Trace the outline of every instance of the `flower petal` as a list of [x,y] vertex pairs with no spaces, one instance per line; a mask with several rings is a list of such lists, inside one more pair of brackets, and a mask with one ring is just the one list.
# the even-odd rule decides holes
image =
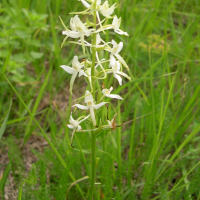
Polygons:
[[113,88],[112,85],[109,89],[110,93],[113,89]]
[[122,78],[118,75],[115,73],[113,73],[113,77],[114,75],[115,79],[116,77],[120,85],[122,85]]
[[83,67],[79,61],[78,62],[78,58],[79,57],[75,56],[73,58],[72,64],[73,68],[74,68],[78,71]]
[[116,48],[118,46],[116,41],[114,40],[112,40],[111,43],[113,46],[113,48]]
[[93,108],[98,109],[103,106],[107,103],[109,102],[101,102],[101,103],[94,105],[93,104]]
[[118,59],[121,64],[122,62],[123,67],[124,65],[129,72],[129,67],[128,66],[124,60],[120,55],[116,53],[115,55]]
[[78,131],[82,130],[81,126],[79,124],[76,130]]
[[78,77],[82,76],[83,74],[86,78],[87,76],[87,74],[82,70],[80,70],[79,73]]
[[72,111],[70,114],[70,120],[74,120],[72,116]]
[[122,50],[123,46],[123,42],[121,42],[118,44],[118,48],[116,53],[118,53]]
[[76,104],[71,107],[75,107],[75,106],[79,108],[80,109],[84,110],[88,110],[88,108],[89,107],[78,104]]
[[76,127],[70,124],[67,124],[67,127],[71,129],[74,129]]
[[70,26],[72,30],[72,31],[76,31],[76,26],[74,22],[74,18],[72,17],[70,20]]
[[116,29],[114,30],[117,34],[122,35],[124,35],[129,36],[127,32],[125,32],[120,29]]
[[116,72],[116,73],[121,75],[128,79],[130,81],[131,81],[131,77],[130,77],[126,74],[120,71]]
[[89,101],[93,102],[94,100],[92,94],[87,90],[86,89],[85,98],[85,103],[87,103]]
[[109,67],[111,67],[115,65],[116,60],[114,56],[112,55],[114,54],[110,54],[110,63]]
[[62,34],[65,35],[66,35],[72,38],[77,38],[81,37],[81,34],[82,33],[73,31],[69,31],[65,30],[67,31],[62,31]]
[[67,73],[72,74],[74,74],[76,70],[71,67],[63,65],[59,66],[64,69]]
[[91,7],[90,6],[90,4],[89,4],[84,0],[79,0],[77,1],[81,1],[83,5],[87,8]]
[[111,95],[106,95],[106,97],[119,99],[122,100],[124,99],[120,96],[116,94],[109,94]]

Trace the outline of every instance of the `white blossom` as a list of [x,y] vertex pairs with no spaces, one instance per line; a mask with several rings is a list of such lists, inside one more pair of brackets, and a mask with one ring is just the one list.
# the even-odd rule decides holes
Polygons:
[[108,128],[115,129],[116,127],[115,121],[116,122],[115,118],[117,114],[116,113],[111,121],[110,120],[106,120],[108,121],[108,125],[107,126]]
[[97,33],[98,33],[105,30],[113,29],[117,34],[129,36],[128,33],[123,31],[119,28],[121,24],[121,18],[118,19],[116,15],[113,19],[113,20],[112,24],[107,25],[103,26],[102,26],[96,31],[94,32]]
[[108,1],[105,1],[101,7],[100,6],[100,10],[101,14],[107,18],[110,18],[110,14],[111,16],[114,11],[116,3],[114,4],[110,7],[109,6]]
[[103,95],[110,98],[114,98],[122,100],[124,99],[120,96],[116,94],[110,94],[113,89],[113,87],[108,88],[110,89],[103,89],[102,91]]
[[120,50],[121,51],[123,47],[123,42],[120,42],[118,45],[113,39],[111,43],[113,46],[113,48],[111,48],[107,45],[105,49],[106,50],[108,51],[116,57],[122,65],[126,67],[127,70],[129,70],[129,68],[125,61],[124,60],[119,54]]
[[121,17],[118,19],[116,15],[113,19],[112,25],[114,29],[115,32],[121,35],[124,35],[129,36],[127,32],[124,32],[120,29],[119,28],[121,24]]
[[88,110],[88,109],[90,110],[90,114],[93,125],[96,126],[96,121],[95,116],[94,109],[98,109],[107,103],[109,102],[102,102],[98,104],[95,104],[94,101],[92,94],[87,90],[86,89],[85,98],[85,102],[86,106],[85,106],[78,104],[73,105],[72,107],[76,107],[75,106],[79,108],[80,109],[84,110]]
[[71,129],[73,129],[71,140],[71,144],[72,144],[73,138],[74,135],[76,131],[78,132],[83,130],[82,129],[80,125],[79,124],[86,120],[90,115],[89,115],[83,119],[79,121],[73,119],[72,114],[72,113],[71,111],[69,122],[71,124],[67,124],[67,127]]
[[122,84],[122,79],[119,75],[126,77],[129,81],[130,80],[132,79],[126,74],[120,71],[120,63],[121,62],[117,61],[116,60],[112,54],[110,56],[110,65],[111,69],[107,70],[106,74],[107,73],[113,73],[113,75],[118,81],[121,86]]
[[72,74],[72,76],[70,82],[70,93],[72,93],[72,90],[75,79],[78,73],[79,73],[79,77],[83,75],[87,77],[87,74],[80,68],[84,67],[84,65],[80,65],[82,64],[78,61],[78,57],[76,56],[74,56],[72,63],[72,67],[71,67],[64,65],[59,66],[64,69],[67,73]]
[[88,36],[86,37],[90,36],[92,29],[88,30],[88,29],[82,22],[79,18],[77,14],[75,17],[70,19],[70,26],[72,30],[68,30],[68,29],[62,32],[62,34],[72,38],[80,38],[81,40],[82,47],[84,52],[85,52],[84,41],[84,35]]

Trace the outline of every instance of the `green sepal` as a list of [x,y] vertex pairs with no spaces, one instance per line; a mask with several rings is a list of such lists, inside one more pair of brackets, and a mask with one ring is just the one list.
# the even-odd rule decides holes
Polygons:
[[66,36],[63,40],[62,44],[61,45],[61,50],[63,48],[64,44],[65,44],[67,39],[68,39],[68,36]]
[[94,26],[94,23],[90,22],[88,18],[86,18],[86,25],[89,26]]

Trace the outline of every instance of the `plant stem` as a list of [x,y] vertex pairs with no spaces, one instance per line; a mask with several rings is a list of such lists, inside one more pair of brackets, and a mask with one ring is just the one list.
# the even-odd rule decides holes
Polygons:
[[[96,169],[96,135],[92,133],[91,134],[92,139],[91,142],[91,154],[92,158],[91,165],[91,177],[90,179],[91,183],[90,196],[90,200],[93,200],[93,197],[95,189],[95,185]],[[94,77],[95,73],[95,69],[96,53],[96,49],[94,46],[92,49],[92,65],[91,74],[92,78],[93,92],[93,97],[95,100],[95,87],[94,83],[95,79]],[[93,16],[93,21],[94,25],[93,26],[94,30],[96,30],[96,11],[94,11]],[[95,45],[96,45],[96,33],[93,33],[93,40],[92,44]],[[94,8],[96,8],[96,0],[95,0],[94,4]]]

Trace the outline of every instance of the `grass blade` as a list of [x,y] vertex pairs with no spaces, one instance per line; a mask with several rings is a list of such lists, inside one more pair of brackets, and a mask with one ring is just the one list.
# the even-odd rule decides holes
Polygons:
[[0,129],[0,141],[2,137],[6,128],[7,121],[9,116],[12,105],[12,100],[10,100],[10,104],[9,107],[8,112],[4,120]]

